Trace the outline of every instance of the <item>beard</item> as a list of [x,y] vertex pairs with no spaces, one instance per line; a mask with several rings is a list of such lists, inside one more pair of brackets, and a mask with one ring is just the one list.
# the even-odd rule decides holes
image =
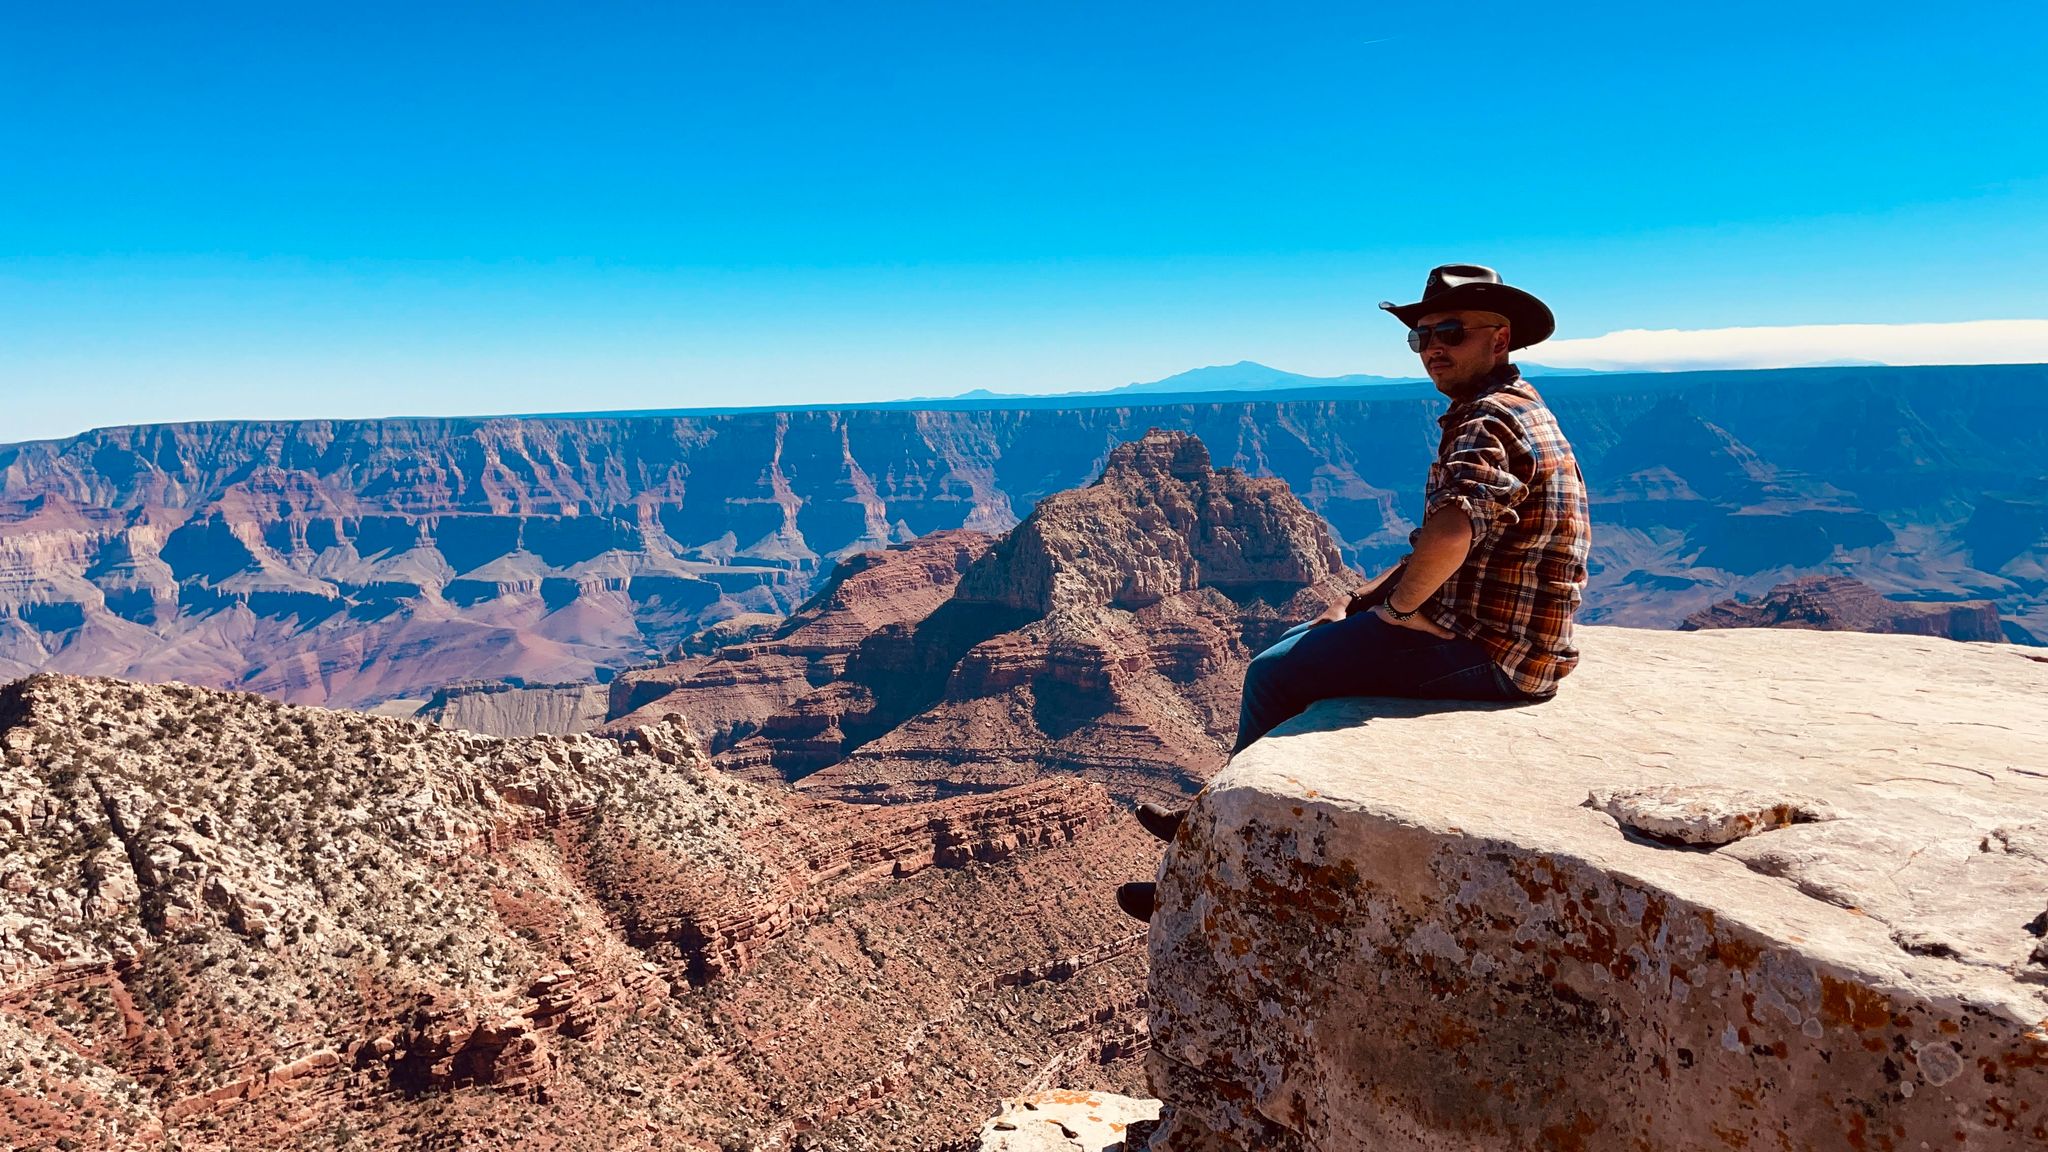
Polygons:
[[1432,383],[1440,393],[1455,401],[1469,398],[1477,394],[1492,374],[1493,368],[1489,365],[1455,375],[1443,377],[1432,377]]

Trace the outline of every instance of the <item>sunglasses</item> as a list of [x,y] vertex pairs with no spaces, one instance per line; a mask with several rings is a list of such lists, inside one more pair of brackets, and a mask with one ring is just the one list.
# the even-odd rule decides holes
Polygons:
[[1419,353],[1430,347],[1432,337],[1445,348],[1457,347],[1463,342],[1468,332],[1482,329],[1503,327],[1503,325],[1474,325],[1469,327],[1459,320],[1451,319],[1432,325],[1411,328],[1407,335],[1407,342],[1412,351]]

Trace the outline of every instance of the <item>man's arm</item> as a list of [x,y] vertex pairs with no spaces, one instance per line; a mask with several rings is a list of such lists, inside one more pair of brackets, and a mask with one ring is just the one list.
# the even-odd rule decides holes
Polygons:
[[1447,639],[1454,633],[1420,614],[1397,620],[1394,615],[1419,611],[1466,562],[1474,546],[1497,531],[1520,521],[1516,507],[1528,493],[1530,453],[1519,449],[1519,432],[1505,418],[1481,409],[1459,424],[1439,462],[1444,482],[1433,493],[1421,527],[1410,540],[1414,550],[1406,564],[1406,573],[1378,612],[1383,620]]
[[1447,639],[1455,634],[1415,612],[1465,563],[1473,542],[1472,522],[1468,514],[1456,507],[1442,507],[1427,517],[1413,542],[1413,551],[1404,563],[1404,572],[1399,582],[1377,609],[1382,620]]
[[1474,542],[1470,515],[1455,507],[1441,507],[1427,517],[1415,539],[1413,551],[1405,565],[1405,574],[1385,601],[1396,613],[1416,612],[1464,563]]

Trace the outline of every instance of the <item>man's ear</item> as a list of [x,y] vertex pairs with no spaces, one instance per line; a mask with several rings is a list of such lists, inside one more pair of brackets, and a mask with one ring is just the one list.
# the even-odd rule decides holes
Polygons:
[[1495,344],[1494,351],[1497,358],[1509,354],[1512,337],[1512,332],[1510,326],[1504,325],[1495,330]]

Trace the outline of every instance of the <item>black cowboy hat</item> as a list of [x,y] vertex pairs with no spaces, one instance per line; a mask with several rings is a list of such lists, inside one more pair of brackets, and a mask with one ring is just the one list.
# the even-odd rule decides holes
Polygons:
[[1490,268],[1467,264],[1448,264],[1431,269],[1421,301],[1403,306],[1385,300],[1378,305],[1412,329],[1422,316],[1438,311],[1475,310],[1497,313],[1509,319],[1512,349],[1530,346],[1549,338],[1555,331],[1555,319],[1549,307],[1532,294],[1502,282],[1497,272]]

